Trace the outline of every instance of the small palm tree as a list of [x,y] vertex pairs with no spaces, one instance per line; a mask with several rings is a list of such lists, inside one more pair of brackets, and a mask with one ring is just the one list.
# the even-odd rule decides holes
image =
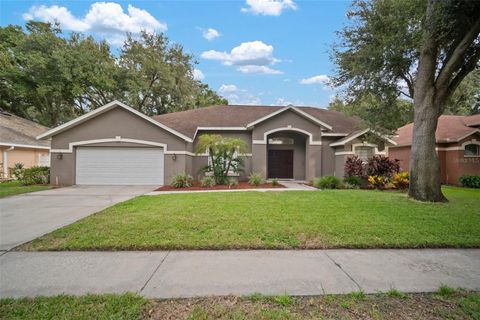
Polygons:
[[207,152],[211,162],[205,167],[203,169],[204,172],[213,172],[216,184],[226,184],[228,181],[228,173],[232,172],[236,173],[240,171],[243,164],[242,158],[238,155],[247,151],[247,145],[244,140],[236,138],[225,138],[220,135],[210,134],[207,134],[200,136],[196,151],[197,154]]

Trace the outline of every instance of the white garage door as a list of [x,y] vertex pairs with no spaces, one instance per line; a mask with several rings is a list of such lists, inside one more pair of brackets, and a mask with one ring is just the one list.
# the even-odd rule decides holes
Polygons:
[[76,153],[76,184],[81,185],[163,185],[164,157],[162,148],[131,148],[125,147],[121,148],[107,147],[78,147]]

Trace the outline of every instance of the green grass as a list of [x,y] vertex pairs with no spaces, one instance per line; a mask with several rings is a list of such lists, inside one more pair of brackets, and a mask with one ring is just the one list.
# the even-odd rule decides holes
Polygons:
[[274,249],[299,248],[414,248],[437,247],[480,247],[480,190],[445,187],[444,192],[450,203],[422,203],[411,200],[403,193],[360,190],[330,190],[310,192],[250,192],[175,194],[156,196],[142,196],[116,205],[78,222],[35,240],[23,246],[23,250],[140,250],[163,249],[234,249],[259,248]]
[[383,293],[373,294],[356,294],[292,297],[287,295],[273,296],[265,296],[260,294],[244,297],[231,296],[182,299],[148,300],[133,294],[113,295],[59,296],[15,299],[11,298],[0,299],[0,319],[32,320],[41,319],[177,319],[205,320],[210,319],[225,319],[236,320],[259,319],[265,320],[294,319],[298,320],[315,319],[392,319],[392,317],[402,319],[480,319],[480,293],[457,290],[445,297],[434,293],[391,295]]
[[27,319],[31,320],[38,319],[89,319],[141,319],[143,310],[148,301],[142,298],[132,294],[126,294],[124,295],[89,295],[78,297],[71,296],[41,297],[30,299],[29,298],[17,299],[10,298],[4,299],[0,299],[0,319]]
[[10,182],[6,182],[0,183],[0,198],[19,194],[28,193],[36,191],[45,190],[50,188],[50,186],[46,185],[36,185],[26,186],[22,185],[19,181],[8,181]]

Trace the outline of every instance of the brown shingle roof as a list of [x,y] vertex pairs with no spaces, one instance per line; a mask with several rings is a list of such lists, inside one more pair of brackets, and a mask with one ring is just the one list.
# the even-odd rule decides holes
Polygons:
[[[279,110],[279,108],[287,108],[282,106],[272,106],[221,105],[155,116],[153,118],[161,123],[186,135],[193,138],[198,127],[245,127],[252,122]],[[343,114],[335,111],[311,107],[296,107],[332,127],[332,132],[337,133],[350,133],[358,128],[360,124],[360,119],[346,116]]]
[[[443,115],[439,117],[436,135],[436,143],[444,143],[455,142],[465,137],[478,131],[478,128],[474,127],[476,123],[478,124],[480,120],[480,115],[468,116]],[[413,122],[402,127],[397,130],[397,136],[393,140],[397,142],[398,146],[411,145],[413,133]]]
[[37,141],[35,137],[49,129],[39,124],[23,118],[3,112],[0,112],[0,143],[5,144],[14,144],[34,146],[50,147],[50,141]]

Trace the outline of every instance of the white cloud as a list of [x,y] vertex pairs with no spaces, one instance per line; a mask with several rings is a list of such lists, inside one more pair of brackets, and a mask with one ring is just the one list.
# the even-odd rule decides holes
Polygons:
[[211,41],[221,36],[221,35],[217,30],[212,28],[209,28],[205,30],[202,30],[202,33],[203,37],[209,41]]
[[282,11],[288,9],[297,10],[297,5],[291,0],[246,0],[246,4],[248,5],[248,8],[242,8],[241,11],[245,13],[251,13],[257,15],[273,16],[277,16],[281,15]]
[[270,74],[283,74],[283,72],[279,70],[273,69],[269,67],[265,66],[249,65],[245,65],[247,66],[241,66],[237,68],[237,70],[243,73],[251,73]]
[[273,56],[273,46],[266,44],[261,41],[253,41],[251,42],[246,42],[242,43],[238,46],[233,48],[230,53],[213,50],[206,51],[201,54],[202,58],[210,60],[217,60],[228,66],[238,66],[237,70],[244,73],[254,73],[279,74],[283,72],[266,67],[281,61]]
[[239,89],[236,85],[230,84],[222,84],[218,90],[219,93],[229,101],[229,104],[244,105],[257,105],[261,104],[261,100],[259,96],[251,93],[244,89]]
[[226,84],[222,84],[219,89],[218,91],[222,94],[228,93],[232,93],[238,91],[238,87],[232,84],[230,85]]
[[205,76],[202,71],[198,69],[194,69],[193,72],[193,79],[198,81],[202,81],[205,77]]
[[125,34],[129,32],[135,35],[144,30],[148,32],[167,31],[167,24],[160,22],[145,10],[129,5],[126,13],[120,4],[113,2],[96,2],[91,5],[87,14],[83,17],[76,17],[65,7],[61,7],[56,5],[50,6],[32,6],[27,13],[23,14],[24,20],[31,20],[35,19],[46,22],[58,22],[63,29],[71,31],[93,33],[105,37],[107,41],[116,44],[121,44],[125,38]]
[[308,85],[313,84],[318,84],[329,85],[330,83],[330,78],[326,75],[318,75],[308,78],[302,79],[300,80],[300,84]]

